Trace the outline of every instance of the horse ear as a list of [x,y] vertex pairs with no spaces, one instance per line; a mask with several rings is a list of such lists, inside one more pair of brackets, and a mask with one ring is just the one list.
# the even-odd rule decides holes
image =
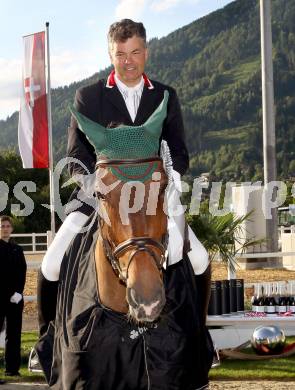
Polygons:
[[169,93],[166,89],[164,92],[164,97],[162,101],[155,111],[153,113],[144,124],[144,125],[146,132],[156,138],[159,138],[161,134],[162,130],[162,125],[167,115],[167,105],[169,97]]
[[89,141],[95,148],[97,152],[104,148],[106,142],[105,137],[106,128],[97,123],[91,120],[82,114],[77,111],[73,105],[72,104],[69,108],[72,114],[76,120],[77,121],[78,127],[86,136]]

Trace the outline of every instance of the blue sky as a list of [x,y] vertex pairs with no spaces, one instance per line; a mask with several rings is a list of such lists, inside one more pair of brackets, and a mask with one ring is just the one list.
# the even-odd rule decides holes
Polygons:
[[22,50],[22,36],[43,30],[47,20],[50,24],[50,36],[51,70],[52,87],[66,85],[89,76],[109,65],[109,60],[107,52],[106,35],[110,24],[116,20],[126,17],[143,22],[146,28],[148,39],[155,37],[160,38],[181,27],[215,10],[223,7],[233,0],[95,0],[74,0],[70,1],[56,0],[45,1],[35,0],[0,0],[0,34],[1,38],[0,49],[0,119],[4,119],[18,109],[21,74]]

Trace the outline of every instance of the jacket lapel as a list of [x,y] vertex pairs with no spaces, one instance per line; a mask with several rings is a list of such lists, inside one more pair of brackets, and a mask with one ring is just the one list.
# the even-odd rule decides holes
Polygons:
[[113,105],[123,114],[126,119],[128,123],[125,124],[131,124],[133,123],[127,108],[124,100],[120,92],[117,87],[118,86],[114,86],[111,88],[105,88],[105,95],[108,100]]
[[144,123],[154,111],[158,105],[159,97],[155,89],[148,89],[146,85],[144,87],[141,98],[137,113],[135,118],[134,125],[140,125]]

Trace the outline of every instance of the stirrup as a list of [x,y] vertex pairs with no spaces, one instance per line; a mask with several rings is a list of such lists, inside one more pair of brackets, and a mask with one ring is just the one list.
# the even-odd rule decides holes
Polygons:
[[28,368],[29,372],[38,373],[43,373],[43,370],[39,362],[38,356],[34,347],[33,347],[30,352],[28,363]]

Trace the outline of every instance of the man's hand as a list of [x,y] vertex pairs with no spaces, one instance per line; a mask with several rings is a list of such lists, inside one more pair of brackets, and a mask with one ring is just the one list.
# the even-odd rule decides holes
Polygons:
[[176,171],[173,168],[172,173],[172,175],[175,187],[177,191],[181,193],[182,191],[181,177],[180,173]]
[[11,296],[10,301],[12,303],[18,304],[22,299],[22,297],[23,299],[22,294],[16,292]]

